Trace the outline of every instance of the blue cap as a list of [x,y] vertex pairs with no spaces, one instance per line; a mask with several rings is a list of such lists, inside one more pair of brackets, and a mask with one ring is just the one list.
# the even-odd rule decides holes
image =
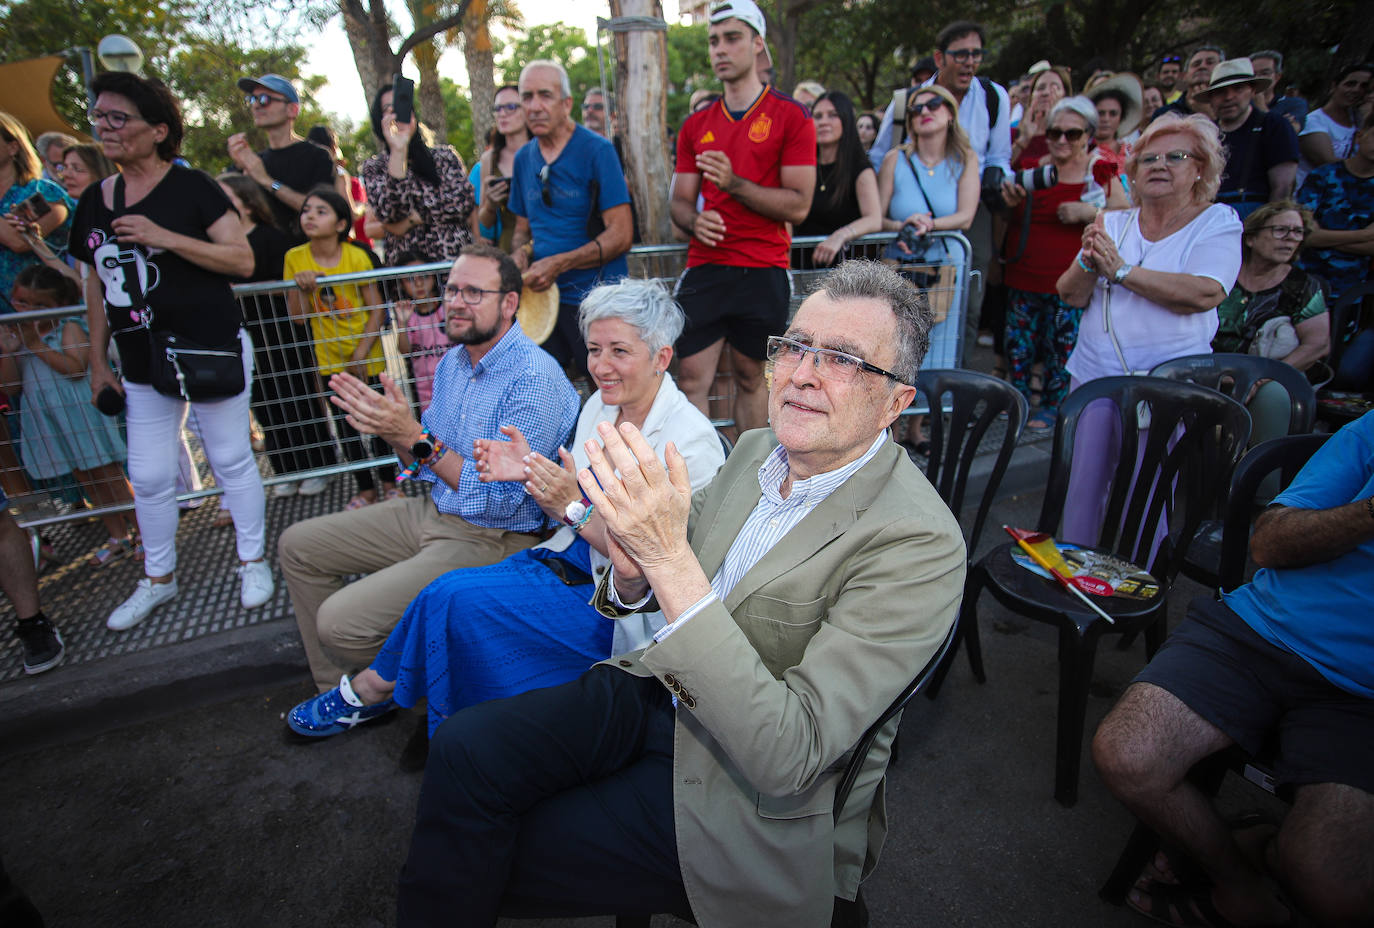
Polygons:
[[277,74],[266,74],[259,78],[241,78],[236,82],[239,89],[249,93],[253,92],[258,87],[281,95],[290,103],[299,104],[300,100],[294,85],[286,78]]

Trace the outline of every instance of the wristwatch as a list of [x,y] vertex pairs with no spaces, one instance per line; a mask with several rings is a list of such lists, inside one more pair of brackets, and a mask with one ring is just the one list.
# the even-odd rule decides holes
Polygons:
[[594,507],[587,498],[583,498],[570,502],[565,509],[562,519],[563,523],[571,527],[579,533],[589,520]]
[[412,444],[409,450],[410,455],[415,461],[424,462],[434,453],[434,445],[428,433],[424,431],[419,440]]
[[270,185],[270,190],[274,193],[278,192],[283,186],[282,182],[274,180]]
[[1123,283],[1130,272],[1134,269],[1134,265],[1123,263],[1115,272],[1113,276],[1114,282],[1119,284]]

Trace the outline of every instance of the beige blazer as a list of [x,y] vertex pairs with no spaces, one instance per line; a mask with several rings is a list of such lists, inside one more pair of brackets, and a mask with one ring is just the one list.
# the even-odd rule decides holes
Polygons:
[[[724,602],[707,607],[659,644],[605,663],[642,676],[653,675],[678,697],[674,753],[674,814],[682,878],[700,928],[826,928],[836,895],[852,899],[862,878],[875,866],[886,830],[881,788],[892,731],[877,739],[837,827],[832,812],[835,787],[853,745],[936,651],[957,616],[964,580],[965,550],[958,524],[936,492],[898,446],[888,441],[870,461],[811,512],[743,577]],[[744,435],[713,483],[694,497],[688,537],[708,577],[714,575],[761,494],[756,470],[777,443],[771,432],[762,429]],[[602,580],[593,602],[606,616],[617,615]]]

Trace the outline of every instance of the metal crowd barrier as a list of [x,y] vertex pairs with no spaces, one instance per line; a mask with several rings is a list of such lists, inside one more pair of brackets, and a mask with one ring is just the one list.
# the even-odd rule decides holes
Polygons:
[[[254,348],[252,419],[261,436],[260,466],[267,486],[315,477],[338,478],[363,469],[384,469],[395,464],[394,455],[365,439],[358,440],[329,401],[330,392],[320,371],[319,355],[355,342],[332,329],[338,321],[330,311],[311,315],[308,325],[290,319],[287,296],[298,289],[285,280],[234,286]],[[123,471],[52,475],[52,461],[62,459],[65,444],[117,446],[125,434],[122,414],[109,422],[90,415],[89,388],[77,378],[73,389],[28,396],[17,390],[22,385],[7,377],[0,390],[18,395],[12,406],[43,418],[48,427],[22,434],[23,412],[13,411],[0,419],[0,483],[21,514],[20,525],[31,527],[128,511],[133,505],[118,502]],[[354,312],[381,312],[382,367],[406,392],[418,416],[418,379],[443,348],[400,350],[401,332],[420,324],[443,325],[440,294],[451,261],[319,278],[318,286],[329,293],[357,286],[365,301]],[[970,246],[960,233],[942,232],[930,235],[942,260],[898,268],[903,274],[924,284],[934,308],[946,316],[933,330],[926,368],[960,367],[962,359],[963,318],[968,290]],[[183,502],[219,493],[197,437],[198,427],[192,410],[183,429],[182,476],[176,497]],[[686,243],[634,247],[629,256],[631,276],[660,278],[670,287],[685,268]],[[822,237],[793,240],[790,317],[826,272],[808,268],[807,257]],[[84,307],[74,306],[0,316],[0,326],[16,332],[18,326],[85,317]],[[712,392],[714,422],[726,427],[734,388],[726,362]],[[850,256],[882,257],[895,237],[887,232],[851,242]],[[434,282],[429,295],[414,301],[407,325],[398,325],[397,306],[429,279]],[[376,483],[382,491],[388,482],[384,472]]]

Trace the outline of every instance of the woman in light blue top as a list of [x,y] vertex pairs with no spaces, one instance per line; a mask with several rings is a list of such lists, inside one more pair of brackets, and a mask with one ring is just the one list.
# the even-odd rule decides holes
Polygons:
[[468,178],[477,194],[477,206],[470,219],[474,237],[490,242],[509,252],[516,219],[506,206],[516,151],[530,140],[518,89],[513,85],[505,85],[497,90],[494,97],[495,130],[492,134],[492,145],[480,158]]
[[[883,160],[879,176],[879,191],[883,206],[885,230],[896,231],[910,225],[920,237],[932,231],[965,230],[970,226],[978,205],[979,189],[978,161],[958,120],[958,104],[945,88],[933,84],[910,93],[906,113],[908,142],[900,148],[889,151]],[[906,245],[899,243],[894,258],[911,254]],[[930,256],[929,260],[941,261],[943,257]]]

